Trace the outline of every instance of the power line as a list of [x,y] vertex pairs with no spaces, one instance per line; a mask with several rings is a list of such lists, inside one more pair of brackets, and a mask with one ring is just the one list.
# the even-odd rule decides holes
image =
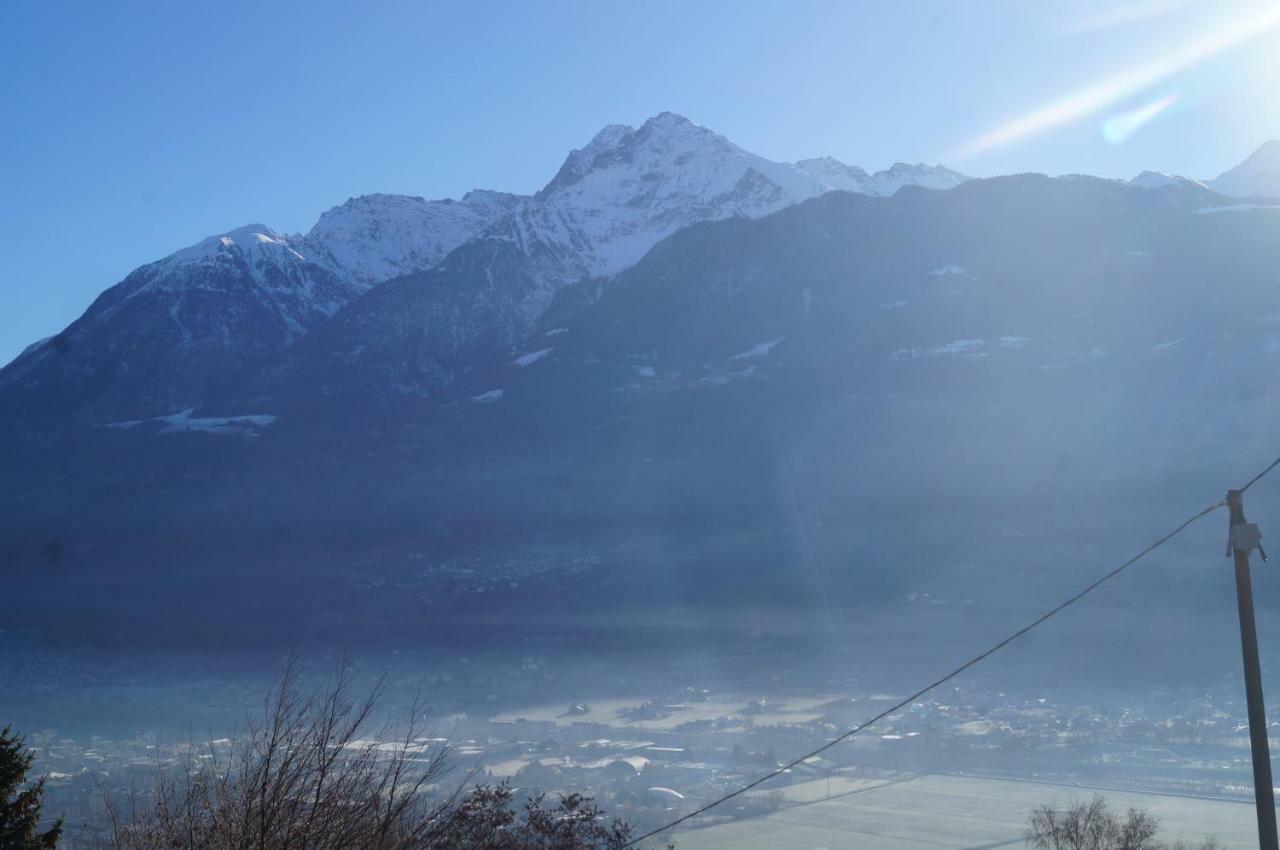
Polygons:
[[1242,494],[1250,488],[1255,483],[1271,471],[1280,464],[1280,458],[1278,458],[1255,476],[1247,483],[1242,487],[1238,491]]
[[[1028,633],[1123,572],[1180,533],[1196,521],[1226,504],[1225,499],[1220,499],[1188,518],[1172,530],[1123,563],[1026,625],[931,683],[876,715],[817,748],[789,762],[743,786],[623,845],[624,849],[634,846],[645,840],[675,827],[757,787],[846,740],[954,678]],[[1238,490],[1242,493],[1280,464],[1279,457]]]

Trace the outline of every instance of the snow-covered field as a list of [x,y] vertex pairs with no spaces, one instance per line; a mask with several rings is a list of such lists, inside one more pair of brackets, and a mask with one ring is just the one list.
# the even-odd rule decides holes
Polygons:
[[[970,848],[1021,848],[1028,815],[1034,807],[1044,804],[1063,805],[1074,799],[1089,799],[1093,789],[1033,782],[929,774],[896,782],[832,779],[832,799],[826,800],[826,780],[817,780],[786,788],[788,804],[773,814],[680,833],[673,836],[680,850],[859,850],[926,850]],[[1226,848],[1257,847],[1256,828],[1252,803],[1102,790],[1113,810],[1122,811],[1131,806],[1146,809],[1160,820],[1163,838],[1197,841],[1211,834]]]

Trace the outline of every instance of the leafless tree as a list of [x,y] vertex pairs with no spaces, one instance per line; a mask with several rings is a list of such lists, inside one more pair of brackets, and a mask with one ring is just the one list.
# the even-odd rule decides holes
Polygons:
[[446,820],[443,830],[436,835],[432,848],[455,850],[623,850],[630,837],[630,828],[617,819],[609,821],[590,799],[574,794],[561,798],[556,806],[545,807],[543,797],[536,797],[526,802],[520,812],[515,809],[513,791],[505,785],[479,787],[465,798]]
[[295,659],[289,659],[279,680],[266,699],[261,717],[249,721],[246,733],[227,742],[189,748],[175,766],[158,766],[154,787],[128,795],[127,814],[117,800],[108,799],[110,850],[231,850],[279,850],[365,847],[392,850],[420,846],[455,801],[456,793],[442,797],[425,793],[449,769],[448,747],[431,745],[422,735],[421,714],[416,703],[400,733],[388,741],[385,730],[372,730],[373,714],[383,690],[381,681],[361,697],[353,695],[353,666],[345,659],[329,683],[312,691],[302,687]]
[[352,664],[344,660],[328,684],[310,691],[301,685],[296,662],[291,658],[264,704],[262,716],[248,723],[245,735],[189,749],[176,765],[158,766],[154,787],[131,793],[125,801],[107,800],[109,827],[104,850],[438,850],[446,848],[489,850],[604,850],[623,847],[630,831],[622,822],[608,822],[590,800],[574,794],[548,809],[539,797],[516,811],[513,792],[505,786],[475,788],[464,794],[465,776],[450,792],[442,784],[450,765],[448,747],[433,745],[424,735],[417,703],[397,735],[370,728],[383,687],[381,681],[363,696],[355,696]]
[[1074,801],[1063,811],[1047,805],[1036,808],[1031,814],[1025,840],[1028,846],[1041,850],[1216,850],[1219,846],[1215,839],[1209,838],[1196,847],[1181,841],[1171,843],[1158,840],[1159,825],[1157,819],[1144,810],[1130,808],[1123,817],[1112,812],[1103,797],[1095,795],[1089,802]]

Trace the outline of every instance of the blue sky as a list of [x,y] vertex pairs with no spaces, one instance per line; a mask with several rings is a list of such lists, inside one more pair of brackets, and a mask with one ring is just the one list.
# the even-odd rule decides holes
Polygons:
[[221,230],[256,221],[289,233],[308,229],[319,213],[351,196],[376,191],[444,197],[481,187],[531,193],[551,177],[567,152],[607,123],[635,124],[662,110],[675,110],[766,157],[783,160],[826,154],[874,170],[898,160],[940,162],[978,176],[1027,170],[1129,177],[1146,167],[1208,178],[1235,164],[1266,139],[1280,136],[1280,29],[1257,1],[1125,0],[1118,2],[749,2],[431,2],[118,3],[5,1],[0,7],[0,95],[4,180],[0,186],[4,303],[0,316],[0,363],[74,319],[99,292],[135,267]]

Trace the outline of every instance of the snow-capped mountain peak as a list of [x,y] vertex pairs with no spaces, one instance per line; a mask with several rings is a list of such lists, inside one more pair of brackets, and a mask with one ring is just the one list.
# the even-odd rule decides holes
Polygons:
[[116,288],[117,299],[99,318],[108,319],[126,302],[147,293],[170,292],[180,294],[189,290],[209,291],[221,287],[227,279],[247,280],[264,291],[311,290],[306,282],[308,268],[316,267],[295,246],[289,238],[262,224],[254,223],[219,233],[137,269]]
[[930,166],[923,163],[912,165],[899,162],[886,169],[870,174],[858,167],[846,165],[830,156],[797,161],[794,167],[817,180],[828,190],[850,191],[885,197],[891,196],[904,186],[912,185],[935,189],[949,189],[967,180],[967,176],[940,165]]
[[823,192],[823,185],[794,167],[751,154],[722,136],[673,112],[654,116],[636,128],[610,124],[582,148],[572,152],[552,180],[537,195],[517,205],[510,218],[495,227],[493,234],[514,240],[525,253],[547,257],[538,276],[552,286],[583,277],[613,274],[635,262],[662,238],[694,222],[736,216],[758,216]]
[[1235,197],[1280,198],[1280,140],[1271,140],[1262,145],[1240,164],[1224,172],[1216,178],[1205,182],[1210,188],[1224,195]]
[[352,198],[322,214],[316,224],[300,243],[319,259],[363,288],[397,276],[432,267],[451,251],[489,226],[518,200],[518,196],[481,190],[468,193],[462,200],[432,200],[406,195],[374,194]]
[[490,233],[515,241],[524,251],[548,257],[539,276],[553,285],[587,276],[611,275],[634,263],[659,240],[694,222],[740,216],[757,217],[835,189],[887,196],[908,183],[947,189],[966,178],[941,167],[895,165],[892,169],[873,175],[828,157],[792,164],[773,161],[745,150],[723,136],[676,113],[664,112],[634,128],[616,124],[605,127],[587,145],[570,153],[553,179],[535,196],[516,205],[509,220],[500,221]]
[[873,186],[871,176],[862,168],[848,165],[830,156],[825,156],[797,161],[794,165],[800,171],[819,181],[826,189],[834,191],[849,191],[867,193],[872,193]]
[[[108,294],[112,296],[93,317],[92,325],[105,323],[141,297],[158,298],[169,304],[172,320],[189,331],[190,323],[181,322],[179,314],[213,297],[240,297],[241,292],[252,292],[257,308],[268,307],[285,326],[289,339],[301,335],[314,321],[333,312],[356,295],[358,289],[324,261],[316,262],[306,242],[291,239],[263,224],[251,224],[217,234],[134,271]],[[213,310],[207,306],[198,309]]]
[[635,132],[633,128],[626,125],[612,124],[602,129],[585,147],[571,151],[553,179],[536,196],[543,199],[558,188],[569,185],[580,179],[594,167],[597,158],[617,148],[620,142]]
[[943,190],[952,188],[969,179],[967,176],[940,165],[931,166],[923,163],[910,164],[898,162],[893,164],[890,168],[877,172],[871,176],[875,194],[882,196],[891,196],[904,186],[910,185]]
[[1204,184],[1194,179],[1179,175],[1172,175],[1151,170],[1146,170],[1128,181],[1128,185],[1149,189],[1159,189],[1173,187],[1186,187],[1205,188]]
[[250,262],[261,260],[277,263],[287,257],[297,261],[306,259],[291,246],[289,239],[263,224],[257,223],[242,226],[207,238],[192,246],[177,251],[158,262],[168,266],[217,260],[228,257],[241,257]]
[[[113,382],[93,379],[101,394],[90,401],[98,414],[128,419],[165,414],[199,404],[205,385],[251,358],[283,350],[343,308],[350,307],[350,324],[373,336],[343,349],[341,357],[375,357],[388,326],[418,322],[403,338],[423,340],[422,328],[433,321],[432,351],[450,362],[482,341],[513,339],[535,322],[562,286],[586,278],[611,276],[635,263],[662,239],[694,223],[737,217],[759,217],[838,188],[885,196],[910,183],[946,189],[966,178],[945,169],[900,164],[874,175],[827,157],[788,164],[761,157],[677,113],[663,112],[634,127],[611,123],[569,154],[551,181],[533,197],[476,190],[455,201],[383,193],[354,197],[323,213],[306,235],[286,236],[263,224],[253,224],[220,233],[138,269],[106,292],[62,335],[57,369],[38,350],[22,355],[0,382],[26,381],[29,387],[68,380],[78,386],[112,369]],[[420,352],[396,352],[402,363],[426,363]],[[450,285],[437,286],[414,276],[430,270]],[[387,296],[380,284],[395,278],[404,283]],[[453,368],[424,368],[423,375],[448,376]],[[457,299],[441,307],[432,299]],[[407,378],[397,385],[417,386]]]

